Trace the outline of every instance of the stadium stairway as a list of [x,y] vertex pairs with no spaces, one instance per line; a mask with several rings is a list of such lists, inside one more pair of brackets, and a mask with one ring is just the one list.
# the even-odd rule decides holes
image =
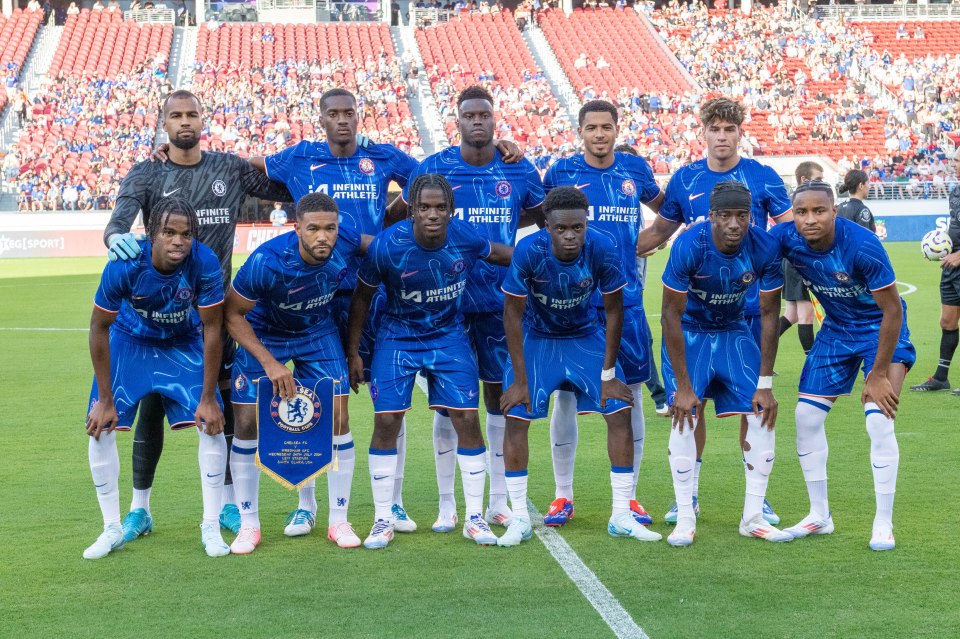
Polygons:
[[419,72],[416,93],[407,96],[411,111],[421,136],[421,146],[427,156],[449,146],[441,124],[440,114],[430,86],[429,80],[415,35],[415,27],[407,26],[390,27],[397,55],[400,59],[410,58],[414,60]]
[[547,78],[553,93],[560,100],[567,112],[571,122],[577,122],[579,110],[582,104],[568,77],[563,70],[557,57],[542,30],[537,25],[530,25],[521,33],[534,59]]
[[[63,26],[42,26],[38,31],[20,74],[19,82],[29,97],[33,98],[40,86],[41,80],[46,76],[63,31]],[[17,141],[20,130],[16,115],[11,108],[7,108],[0,120],[0,149],[6,149]],[[17,210],[17,192],[15,183],[8,183],[0,178],[0,211]]]
[[[168,69],[171,84],[175,89],[184,88],[188,85],[192,85],[192,81],[197,48],[198,32],[199,27],[192,26],[188,27],[175,27],[171,48],[171,57]],[[158,135],[162,132],[158,128]]]

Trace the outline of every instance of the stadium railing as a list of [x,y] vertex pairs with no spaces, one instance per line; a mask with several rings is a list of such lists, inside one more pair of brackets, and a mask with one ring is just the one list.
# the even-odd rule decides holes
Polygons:
[[133,20],[139,23],[151,23],[174,24],[176,19],[176,12],[172,9],[142,9],[134,11],[127,11],[123,14],[125,20]]
[[905,18],[913,19],[918,18],[924,19],[929,18],[945,18],[960,19],[960,4],[935,4],[851,5],[845,5],[816,6],[816,10],[819,17],[830,18],[837,18],[841,12],[846,19],[867,20],[893,20]]

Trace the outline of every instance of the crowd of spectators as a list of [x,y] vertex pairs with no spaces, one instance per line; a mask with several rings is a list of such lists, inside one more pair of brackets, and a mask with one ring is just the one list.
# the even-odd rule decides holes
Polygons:
[[[26,126],[21,131],[13,154],[19,164],[17,171],[18,205],[20,210],[95,209],[110,209],[116,198],[122,178],[134,163],[148,158],[155,142],[158,110],[161,98],[171,90],[164,60],[155,60],[127,74],[120,74],[112,79],[74,76],[54,79],[44,86],[28,105]],[[13,171],[11,163],[5,174],[9,179]]]
[[244,156],[259,156],[272,154],[303,139],[322,139],[319,98],[324,91],[337,87],[347,88],[357,96],[361,133],[376,141],[391,142],[415,157],[424,157],[420,137],[409,109],[399,107],[406,104],[408,93],[415,90],[416,73],[414,65],[395,56],[391,57],[381,50],[377,56],[371,55],[365,59],[277,61],[273,66],[245,68],[236,63],[218,66],[209,61],[197,63],[194,74],[193,89],[207,106],[208,126],[204,133],[204,144],[211,150],[234,152]]

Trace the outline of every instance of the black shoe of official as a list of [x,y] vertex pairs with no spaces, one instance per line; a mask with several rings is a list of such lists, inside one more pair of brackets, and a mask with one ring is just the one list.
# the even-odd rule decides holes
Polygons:
[[951,386],[948,380],[941,381],[931,377],[926,381],[920,384],[910,387],[910,391],[928,392],[951,390]]

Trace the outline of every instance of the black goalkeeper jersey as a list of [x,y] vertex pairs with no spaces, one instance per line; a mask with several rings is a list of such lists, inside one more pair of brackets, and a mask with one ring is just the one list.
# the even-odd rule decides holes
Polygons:
[[231,154],[203,151],[199,164],[189,166],[179,165],[172,162],[144,161],[133,166],[122,182],[114,210],[104,232],[105,244],[113,233],[128,233],[138,213],[142,211],[145,226],[153,207],[165,198],[174,197],[186,200],[196,210],[199,221],[198,240],[211,248],[220,260],[225,288],[229,287],[232,273],[232,254],[234,246],[236,221],[245,198],[250,195],[264,200],[290,202],[292,198],[285,184],[269,180],[267,176],[250,165],[247,160]]

